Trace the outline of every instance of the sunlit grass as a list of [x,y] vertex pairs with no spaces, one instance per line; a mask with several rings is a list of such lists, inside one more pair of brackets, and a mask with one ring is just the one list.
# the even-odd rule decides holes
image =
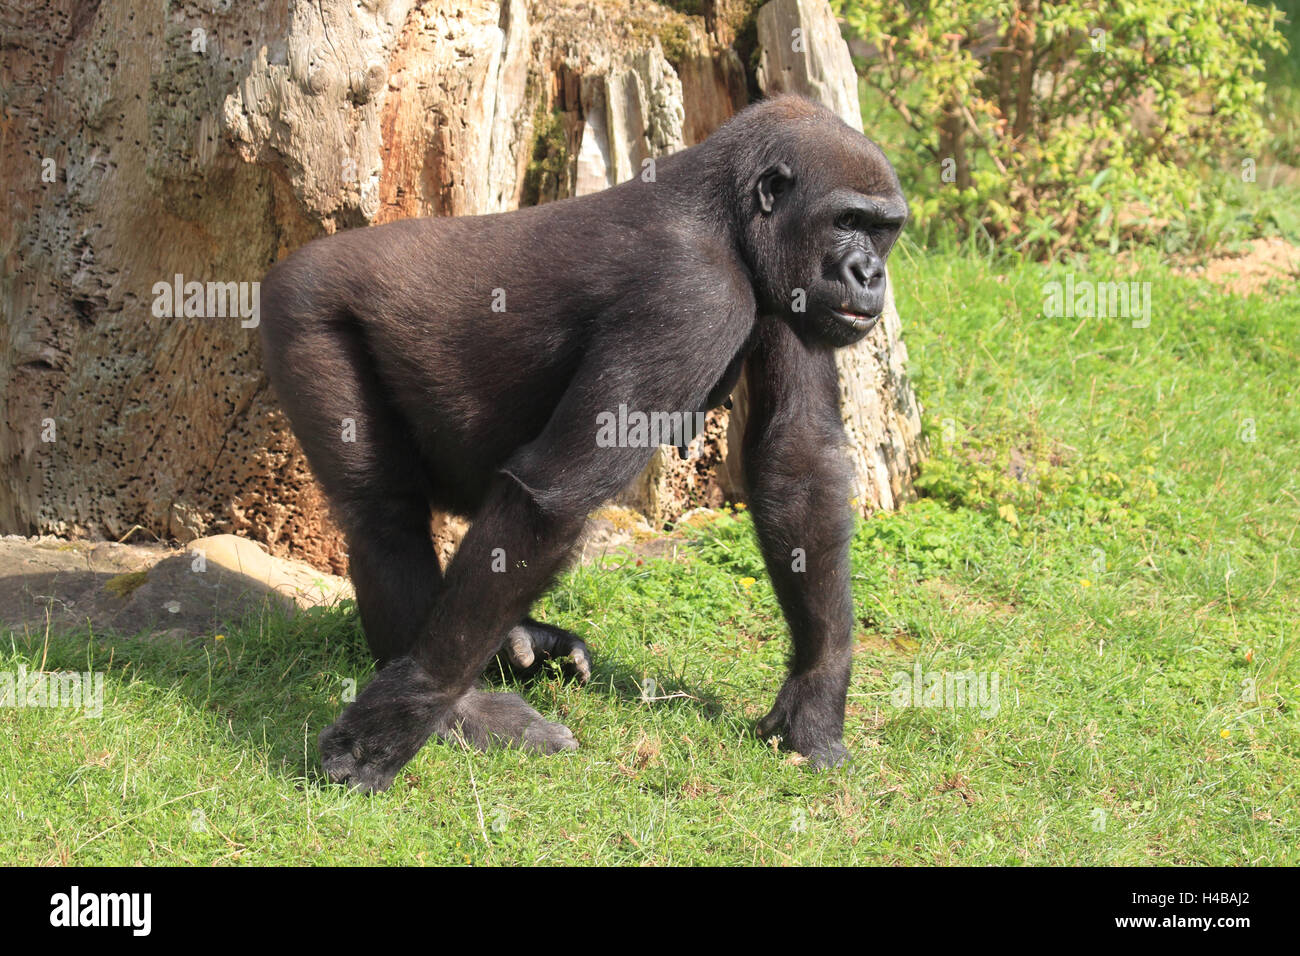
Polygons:
[[[0,644],[0,669],[108,670],[103,718],[60,710],[0,709],[0,859],[25,863],[1261,863],[1300,863],[1296,781],[1300,779],[1300,671],[1294,623],[1300,615],[1300,415],[1294,404],[1300,300],[1294,288],[1240,300],[1151,266],[1135,277],[1152,283],[1151,327],[1135,329],[1129,319],[1043,319],[1043,282],[1060,272],[903,250],[891,268],[933,452],[917,502],[861,525],[853,561],[859,629],[846,739],[856,762],[819,775],[754,740],[751,723],[769,707],[783,673],[785,634],[743,511],[707,526],[677,562],[615,558],[568,573],[540,611],[586,634],[596,656],[596,677],[585,689],[546,678],[525,691],[537,708],[569,724],[583,744],[576,754],[546,759],[428,745],[386,794],[366,799],[320,783],[314,737],[339,712],[350,679],[363,685],[370,671],[349,612],[251,621],[194,645],[82,634],[17,636]],[[999,678],[997,708],[894,707],[893,692],[918,663],[923,673],[967,670]],[[1069,266],[1081,280],[1129,279],[1113,262],[1098,258]]]

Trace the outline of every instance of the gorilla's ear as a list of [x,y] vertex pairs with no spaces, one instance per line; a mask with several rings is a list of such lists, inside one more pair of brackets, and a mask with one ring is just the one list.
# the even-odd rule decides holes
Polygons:
[[773,211],[776,200],[786,191],[793,182],[793,174],[789,167],[783,162],[777,162],[766,169],[759,177],[755,189],[759,208],[765,214],[769,214]]

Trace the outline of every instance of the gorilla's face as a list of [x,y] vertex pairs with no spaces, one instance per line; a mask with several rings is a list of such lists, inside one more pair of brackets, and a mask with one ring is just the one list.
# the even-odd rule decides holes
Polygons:
[[907,212],[899,197],[868,196],[845,190],[829,193],[815,215],[811,231],[819,237],[818,244],[822,250],[821,271],[809,287],[806,316],[811,334],[835,346],[847,345],[862,339],[875,325],[884,310],[886,284],[885,261],[900,231]]
[[885,307],[885,263],[907,217],[907,206],[893,170],[878,148],[866,138],[845,128],[845,140],[835,143],[820,156],[803,156],[803,162],[778,162],[764,169],[756,180],[754,197],[757,207],[751,242],[764,253],[767,267],[758,291],[764,312],[785,319],[802,337],[837,348],[855,343],[873,329]]

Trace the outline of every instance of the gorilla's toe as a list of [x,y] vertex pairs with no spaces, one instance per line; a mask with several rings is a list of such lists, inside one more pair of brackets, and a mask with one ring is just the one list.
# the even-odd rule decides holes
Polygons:
[[523,679],[531,678],[541,672],[548,661],[555,661],[559,663],[565,676],[585,684],[591,677],[592,669],[590,652],[584,641],[573,632],[528,618],[510,631],[499,657],[516,677]]

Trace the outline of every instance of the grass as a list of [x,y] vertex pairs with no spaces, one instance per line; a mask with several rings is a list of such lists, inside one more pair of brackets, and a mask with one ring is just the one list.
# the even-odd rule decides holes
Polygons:
[[[1044,319],[1042,283],[1069,270],[1098,282],[1127,277],[1107,258],[1044,267],[902,249],[892,270],[934,454],[921,479],[922,499],[861,524],[852,555],[859,628],[846,738],[856,762],[819,775],[754,740],[751,728],[779,687],[787,641],[743,511],[707,524],[676,560],[623,557],[570,572],[543,604],[543,616],[582,629],[596,653],[596,677],[583,689],[547,676],[524,691],[536,707],[573,727],[583,749],[556,759],[428,745],[386,794],[366,799],[320,783],[314,737],[339,712],[348,683],[369,676],[354,618],[346,609],[241,623],[191,646],[98,634],[6,635],[0,645],[0,669],[107,670],[102,718],[62,709],[0,708],[0,861],[7,863],[774,864],[1294,864],[1300,861],[1300,662],[1293,629],[1300,614],[1300,414],[1293,403],[1300,306],[1295,286],[1240,300],[1150,264],[1134,278],[1153,283],[1150,328],[1117,319]],[[969,671],[998,680],[998,707],[895,707],[897,689],[919,663],[922,673]]]

